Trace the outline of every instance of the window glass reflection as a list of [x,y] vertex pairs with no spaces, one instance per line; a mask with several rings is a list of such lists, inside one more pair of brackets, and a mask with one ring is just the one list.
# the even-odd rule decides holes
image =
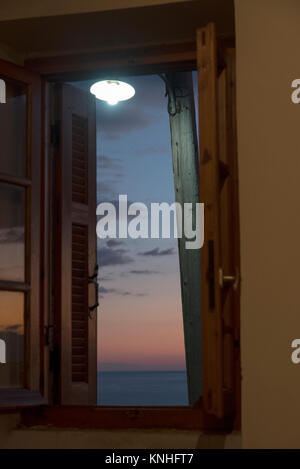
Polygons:
[[0,279],[4,280],[24,282],[25,276],[24,268],[25,252],[24,232],[25,210],[25,189],[20,187],[14,186],[8,184],[0,183]]
[[0,76],[6,82],[6,103],[0,103],[0,172],[2,172],[16,176],[25,176],[26,168],[26,124],[27,120],[26,115],[27,114],[26,107],[27,102],[26,91],[26,87],[22,85],[11,82]]
[[19,292],[14,292],[0,291],[0,302],[1,306],[0,315],[0,388],[17,387],[24,387],[24,294]]

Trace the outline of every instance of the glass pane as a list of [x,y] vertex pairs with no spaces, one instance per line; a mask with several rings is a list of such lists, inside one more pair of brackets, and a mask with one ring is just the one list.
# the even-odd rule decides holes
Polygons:
[[25,258],[24,225],[25,219],[25,189],[23,188],[1,183],[0,184],[0,280],[6,280],[24,282],[25,276],[24,262]]
[[11,387],[24,387],[24,294],[19,292],[14,292],[0,291],[0,302],[1,306],[0,317],[0,388]]
[[8,81],[0,76],[6,82],[6,103],[0,105],[0,140],[1,144],[0,149],[0,172],[7,173],[16,176],[25,176],[26,166],[26,107],[27,99],[25,86]]

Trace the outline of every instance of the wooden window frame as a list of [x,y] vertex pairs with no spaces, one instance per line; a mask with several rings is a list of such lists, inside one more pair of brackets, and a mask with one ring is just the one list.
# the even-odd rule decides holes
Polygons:
[[25,234],[25,275],[24,282],[20,282],[0,280],[0,290],[15,292],[24,292],[24,338],[25,342],[24,353],[24,388],[5,388],[0,390],[0,409],[22,407],[28,405],[39,405],[45,402],[40,391],[41,385],[41,359],[42,361],[40,302],[40,250],[41,180],[41,94],[41,84],[39,76],[23,68],[0,59],[1,77],[26,86],[27,110],[26,108],[27,126],[26,157],[25,176],[20,177],[0,172],[0,182],[14,186],[23,187],[26,191]]
[[[191,43],[163,45],[163,46],[140,47],[133,49],[124,49],[76,54],[65,56],[35,58],[26,61],[25,66],[29,69],[40,74],[43,79],[43,111],[45,127],[43,141],[45,149],[44,169],[45,173],[44,187],[45,191],[43,228],[44,232],[44,278],[50,279],[49,241],[46,228],[52,227],[49,207],[50,167],[49,144],[50,136],[47,130],[47,109],[49,105],[49,84],[53,82],[62,82],[96,78],[100,78],[116,72],[123,75],[139,75],[165,72],[167,70],[181,70],[188,71],[197,70],[197,57],[196,42]],[[235,427],[235,420],[233,416],[220,419],[206,413],[202,406],[202,399],[193,407],[146,407],[134,406],[126,407],[116,406],[112,407],[102,406],[51,406],[22,410],[22,420],[25,425],[53,425],[57,427],[70,427],[96,429],[133,428],[137,429],[148,428],[171,428],[191,430],[210,430],[224,432],[231,432]],[[49,306],[49,286],[44,280],[44,295],[45,324],[47,326]],[[221,49],[234,45],[234,38],[222,40]],[[45,389],[45,395],[49,390]]]

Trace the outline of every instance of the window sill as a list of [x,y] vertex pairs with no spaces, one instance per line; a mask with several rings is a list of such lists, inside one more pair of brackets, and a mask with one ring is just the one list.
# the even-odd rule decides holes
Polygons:
[[56,407],[40,406],[42,407],[31,409],[23,409],[22,414],[22,424],[29,427],[38,426],[51,426],[55,428],[87,429],[92,430],[103,429],[107,430],[120,429],[169,429],[192,430],[211,430],[224,433],[231,432],[233,428],[233,417],[220,420],[212,416],[207,415],[201,407],[136,407],[74,406],[66,406]]
[[31,391],[27,389],[17,388],[4,388],[0,390],[0,413],[5,412],[9,410],[14,410],[26,407],[38,406],[45,405],[46,401],[42,395],[38,392]]

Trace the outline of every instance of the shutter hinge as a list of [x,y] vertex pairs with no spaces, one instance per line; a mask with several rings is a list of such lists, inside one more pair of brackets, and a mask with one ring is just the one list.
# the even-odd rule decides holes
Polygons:
[[52,147],[57,148],[59,147],[60,139],[60,121],[55,121],[55,123],[51,125],[50,132],[50,142]]

